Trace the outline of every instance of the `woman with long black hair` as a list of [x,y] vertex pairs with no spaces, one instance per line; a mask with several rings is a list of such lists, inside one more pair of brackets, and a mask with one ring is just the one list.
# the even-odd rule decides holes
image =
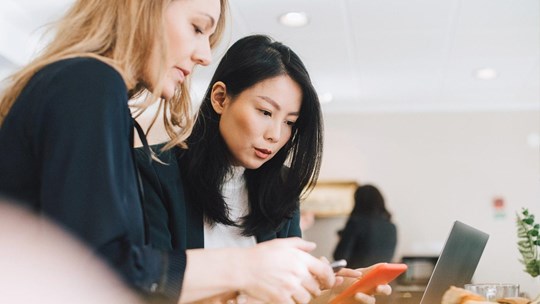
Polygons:
[[[313,186],[317,179],[321,162],[323,125],[319,101],[307,71],[299,57],[288,47],[263,35],[253,35],[241,39],[231,46],[219,64],[202,102],[192,133],[187,141],[187,149],[176,147],[167,151],[162,144],[153,148],[162,151],[157,156],[162,162],[150,162],[144,150],[139,150],[138,157],[147,196],[146,208],[151,228],[152,243],[161,248],[183,249],[244,247],[253,249],[281,242],[300,241],[301,231],[299,225],[299,201],[303,192]],[[273,282],[261,282],[281,286],[301,284],[306,290],[281,295],[280,303],[298,302],[306,303],[323,288],[315,281],[300,281],[277,277]],[[301,250],[287,256],[277,252],[272,266],[277,268],[319,260]],[[260,261],[246,261],[243,266],[256,269]],[[248,294],[254,298],[268,302],[257,294]]]

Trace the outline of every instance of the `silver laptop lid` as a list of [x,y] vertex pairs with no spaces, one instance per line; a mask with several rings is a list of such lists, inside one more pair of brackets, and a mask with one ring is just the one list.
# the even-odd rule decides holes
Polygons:
[[429,304],[440,303],[443,295],[448,288],[452,285],[460,287],[470,282],[487,243],[489,235],[483,232],[461,222],[455,221],[434,269],[422,298],[421,304]]

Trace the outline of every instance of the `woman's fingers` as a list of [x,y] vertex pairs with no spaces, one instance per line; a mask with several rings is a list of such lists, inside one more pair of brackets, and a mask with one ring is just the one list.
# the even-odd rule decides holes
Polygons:
[[366,273],[370,271],[374,268],[381,264],[387,264],[385,263],[378,263],[374,264],[368,267],[364,268],[359,268],[355,270],[357,270],[363,273]]
[[278,239],[271,241],[273,242],[279,246],[294,247],[303,251],[308,252],[312,251],[316,248],[316,244],[312,242],[306,241],[298,237],[292,237],[288,238]]
[[324,289],[330,288],[334,285],[335,281],[335,276],[331,268],[328,263],[323,262],[311,256],[309,258],[310,261],[308,265],[308,268],[311,274],[317,278],[321,288]]
[[334,287],[343,284],[344,280],[344,278],[340,276],[336,276]]
[[391,294],[392,293],[392,289],[390,285],[378,285],[376,289],[376,294],[381,295],[385,295],[387,296]]
[[339,272],[335,273],[339,276],[353,278],[358,278],[362,276],[363,274],[363,272],[357,269],[343,268]]
[[305,304],[309,303],[312,298],[312,295],[305,289],[299,289],[296,293],[292,295],[292,299],[294,300],[294,303]]
[[[355,300],[360,303],[365,304],[375,304],[376,300],[374,296],[367,295],[362,293],[359,293],[355,294]],[[376,294],[382,295],[386,295],[387,296],[391,294],[392,290],[390,285],[378,285],[376,289]]]
[[356,293],[354,298],[355,298],[356,301],[363,304],[374,304],[376,303],[376,299],[372,296],[367,295],[362,293]]
[[315,278],[311,276],[310,276],[304,280],[302,284],[303,287],[314,297],[316,297],[320,295],[321,294],[321,290],[319,284]]

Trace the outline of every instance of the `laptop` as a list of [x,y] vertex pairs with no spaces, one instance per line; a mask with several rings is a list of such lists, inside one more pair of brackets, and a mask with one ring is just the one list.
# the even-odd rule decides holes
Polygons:
[[441,253],[438,259],[421,300],[420,304],[429,304],[440,303],[443,295],[451,285],[461,287],[470,282],[487,243],[489,235],[483,232],[461,222],[455,221]]

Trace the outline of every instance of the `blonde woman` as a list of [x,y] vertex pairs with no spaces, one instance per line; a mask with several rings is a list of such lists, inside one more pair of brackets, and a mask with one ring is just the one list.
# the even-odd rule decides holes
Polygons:
[[[225,22],[226,0],[78,0],[61,20],[54,38],[39,57],[15,74],[0,100],[0,193],[16,199],[42,215],[50,218],[81,240],[100,256],[135,290],[149,297],[164,298],[172,302],[189,302],[228,291],[241,289],[265,295],[270,299],[281,291],[270,284],[262,284],[270,278],[286,278],[293,282],[287,285],[294,293],[332,285],[334,279],[329,266],[317,260],[306,259],[301,253],[315,245],[300,240],[274,243],[251,250],[226,249],[203,251],[160,251],[152,249],[147,239],[147,228],[141,202],[142,195],[133,158],[133,122],[128,106],[128,99],[147,89],[156,100],[163,99],[170,114],[165,123],[172,139],[170,145],[181,145],[192,128],[186,82],[195,65],[208,65],[211,61],[211,48],[220,38]],[[258,272],[256,267],[239,274],[237,266],[247,259],[255,259],[266,272]],[[284,267],[268,267],[274,257],[292,261]],[[175,134],[174,125],[183,131]]]

